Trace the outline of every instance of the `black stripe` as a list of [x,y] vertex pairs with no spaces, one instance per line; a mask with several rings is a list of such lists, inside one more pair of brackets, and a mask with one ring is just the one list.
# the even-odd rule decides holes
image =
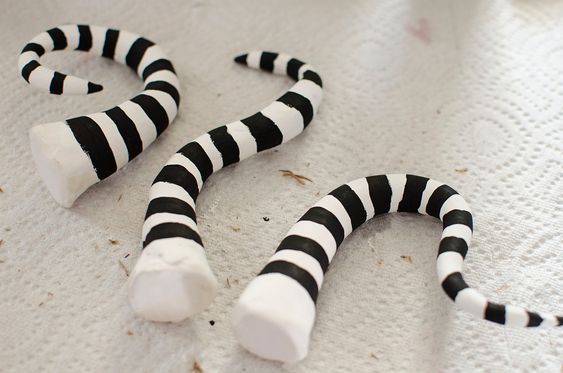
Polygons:
[[173,165],[168,165],[164,166],[155,179],[153,183],[162,182],[166,182],[171,183],[177,185],[181,187],[192,197],[195,202],[199,193],[198,185],[196,179],[187,169],[180,165]]
[[108,29],[106,32],[105,38],[102,55],[104,57],[113,59],[114,57],[116,47],[118,38],[119,36],[119,30],[112,29]]
[[124,141],[127,148],[130,162],[135,157],[142,152],[143,148],[142,140],[133,121],[129,117],[121,108],[116,106],[104,112],[115,124],[120,134]]
[[451,225],[458,224],[462,224],[468,226],[473,232],[473,227],[472,216],[470,212],[463,210],[452,210],[444,215],[442,220],[444,229]]
[[39,44],[35,43],[29,43],[25,45],[21,52],[21,54],[26,53],[24,52],[32,51],[36,53],[39,57],[46,53],[44,47]]
[[53,28],[47,31],[53,41],[54,46],[52,50],[61,50],[66,48],[68,44],[67,45],[67,40],[65,35],[63,31],[61,29],[57,28]]
[[66,122],[85,153],[88,155],[99,179],[101,180],[109,176],[117,170],[117,166],[114,155],[108,142],[104,134],[96,122],[86,115],[66,120]]
[[156,90],[164,92],[168,94],[172,97],[176,104],[177,109],[179,107],[180,97],[178,90],[171,84],[165,81],[154,81],[152,82],[151,82],[145,86],[145,90]]
[[158,197],[150,200],[145,216],[145,220],[152,215],[158,213],[170,213],[183,215],[188,217],[196,223],[196,215],[194,209],[186,202],[180,199],[173,197]]
[[563,317],[561,316],[556,316],[556,318],[558,322],[558,326],[563,326]]
[[392,195],[392,190],[388,178],[384,175],[379,175],[375,176],[370,176],[366,178],[368,185],[371,200],[374,207],[375,215],[384,214],[389,212],[390,208]]
[[322,80],[319,75],[315,72],[311,70],[308,70],[304,72],[303,77],[304,80],[309,80],[315,83],[321,87],[322,89],[323,85]]
[[351,220],[352,224],[352,228],[355,229],[365,222],[367,219],[367,214],[362,202],[358,196],[351,188],[351,187],[345,184],[332,191],[330,194],[339,200],[346,210]]
[[95,83],[89,82],[88,81],[87,92],[88,94],[98,92],[102,90],[103,88],[104,87],[100,85]]
[[248,54],[244,54],[242,55],[236,56],[234,59],[234,61],[240,64],[248,65],[247,64],[247,60]]
[[203,244],[200,235],[195,231],[189,227],[180,223],[163,223],[153,227],[149,232],[146,237],[143,243],[143,248],[149,245],[152,241],[160,239],[169,238],[174,238],[179,237],[189,239],[194,241],[203,247]]
[[309,294],[315,303],[318,296],[318,286],[313,276],[309,272],[294,264],[286,261],[278,260],[267,264],[259,274],[260,275],[271,273],[279,273],[287,276],[297,281]]
[[286,71],[288,76],[289,76],[295,80],[299,80],[298,74],[299,70],[302,65],[305,63],[301,61],[294,58],[293,58],[288,61]]
[[92,47],[92,36],[90,28],[90,26],[86,25],[78,25],[79,39],[78,45],[76,49],[77,50],[85,51],[89,51]]
[[281,102],[290,107],[294,108],[300,112],[303,118],[304,124],[305,128],[311,121],[313,117],[314,113],[313,107],[310,101],[305,97],[300,94],[294,92],[288,91],[284,95],[277,99],[277,101]]
[[199,143],[192,141],[181,148],[178,152],[187,158],[191,160],[199,171],[201,175],[203,182],[213,173],[213,165],[209,157],[205,151]]
[[165,70],[172,71],[175,75],[175,70],[172,64],[169,60],[165,59],[159,59],[151,63],[146,67],[145,68],[142,73],[142,79],[145,80],[152,74],[158,71]]
[[29,62],[22,68],[21,73],[22,77],[29,83],[29,77],[32,71],[33,72],[37,67],[41,66],[37,60],[32,60]]
[[56,71],[54,71],[54,74],[51,80],[50,87],[49,89],[51,94],[59,94],[59,95],[63,93],[63,88],[64,80],[67,76]]
[[444,237],[440,242],[438,256],[445,252],[456,252],[460,254],[465,259],[468,250],[468,246],[465,240],[461,238],[455,237]]
[[491,302],[487,302],[487,305],[485,311],[485,319],[499,324],[505,324],[506,319],[506,309],[504,305]]
[[450,298],[455,301],[457,295],[460,291],[469,287],[465,282],[460,272],[454,272],[445,278],[441,285],[443,289]]
[[295,235],[291,235],[284,238],[276,250],[276,252],[283,250],[294,250],[303,252],[309,255],[317,260],[321,267],[323,271],[323,273],[327,271],[329,264],[330,264],[329,259],[325,251],[320,244],[313,240],[309,238],[301,236]]
[[538,327],[543,322],[543,318],[537,313],[529,311],[526,311],[526,312],[528,316],[528,320],[527,327]]
[[154,45],[153,42],[142,37],[140,37],[132,44],[125,58],[126,64],[130,67],[135,71],[137,71],[139,65],[145,53],[148,48]]
[[212,130],[208,132],[214,145],[221,154],[223,162],[223,167],[230,165],[239,161],[239,148],[236,142],[233,138],[228,132],[226,126],[222,126]]
[[259,152],[276,146],[282,143],[283,139],[283,135],[280,130],[271,119],[270,119],[259,112],[251,116],[241,120],[249,129],[257,144],[257,151]]
[[447,185],[442,185],[436,189],[432,194],[429,199],[426,208],[426,213],[431,216],[439,218],[440,210],[443,205],[446,201],[449,198],[453,195],[458,194],[454,189]]
[[260,60],[260,69],[271,72],[274,70],[274,62],[277,57],[278,57],[278,53],[268,52],[262,52]]
[[139,105],[151,120],[156,127],[157,135],[158,136],[166,129],[169,124],[169,119],[165,109],[159,102],[156,98],[145,94],[140,94],[129,100]]
[[337,218],[333,213],[326,209],[322,207],[311,207],[300,219],[300,221],[310,221],[315,222],[324,226],[328,229],[334,238],[338,247],[342,242],[345,234],[344,229],[341,224]]
[[406,182],[402,199],[398,206],[398,212],[418,212],[421,203],[422,197],[423,192],[426,187],[427,183],[429,179],[428,178],[412,175],[406,175]]

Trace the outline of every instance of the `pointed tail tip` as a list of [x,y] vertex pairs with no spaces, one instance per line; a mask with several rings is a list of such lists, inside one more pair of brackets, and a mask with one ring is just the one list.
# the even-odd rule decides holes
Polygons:
[[103,90],[103,86],[102,85],[90,82],[88,82],[88,90],[87,94],[95,93]]
[[246,66],[247,62],[247,58],[248,54],[243,54],[234,58],[234,60],[236,63],[245,64]]

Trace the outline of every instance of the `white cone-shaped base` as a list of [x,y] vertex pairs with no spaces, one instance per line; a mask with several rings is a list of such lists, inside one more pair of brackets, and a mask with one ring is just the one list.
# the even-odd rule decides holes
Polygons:
[[209,267],[202,247],[193,241],[181,238],[169,238],[155,241],[146,247],[130,276],[129,293],[130,304],[135,313],[148,320],[162,322],[179,322],[204,310],[214,299],[217,289],[217,281]]
[[99,180],[89,158],[76,140],[69,127],[63,122],[54,122],[36,126],[31,129],[29,134],[32,153],[39,173],[53,197],[58,203],[67,208],[71,207],[75,200],[89,187]]
[[263,358],[285,362],[296,362],[306,357],[308,350],[310,335],[315,319],[315,305],[308,293],[301,285],[294,280],[284,275],[276,273],[270,273],[256,278],[247,286],[234,309],[233,322],[236,337],[243,347],[253,353]]

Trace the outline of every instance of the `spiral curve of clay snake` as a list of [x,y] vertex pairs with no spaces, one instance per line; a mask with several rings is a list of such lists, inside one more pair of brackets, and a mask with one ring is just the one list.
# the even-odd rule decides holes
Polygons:
[[473,230],[473,219],[468,204],[456,191],[447,185],[425,177],[401,174],[392,174],[366,177],[355,180],[339,187],[320,200],[302,216],[290,230],[266,265],[256,278],[251,281],[243,292],[234,311],[235,332],[242,345],[253,353],[265,358],[284,361],[298,361],[306,356],[315,317],[316,301],[326,272],[340,244],[355,229],[374,216],[394,212],[409,212],[429,215],[440,219],[444,225],[437,258],[437,277],[445,293],[461,309],[479,318],[513,327],[553,327],[562,325],[563,317],[528,311],[523,308],[491,302],[477,291],[467,285],[462,276],[462,266],[471,241]]
[[128,32],[99,26],[69,24],[53,28],[34,37],[23,49],[19,57],[18,65],[22,76],[31,86],[53,94],[66,95],[91,94],[102,90],[102,86],[74,76],[66,75],[43,66],[39,62],[39,58],[49,51],[66,50],[86,51],[128,65],[144,82],[144,91],[123,103],[105,111],[76,117],[62,121],[35,126],[30,132],[32,150],[39,171],[54,198],[63,206],[70,207],[79,195],[96,182],[106,178],[137,156],[163,132],[176,116],[180,99],[179,84],[173,65],[159,46],[141,36]]
[[288,55],[261,51],[256,51],[236,57],[235,61],[249,67],[279,74],[287,75],[297,81],[286,93],[261,111],[246,118],[216,128],[188,143],[170,158],[151,186],[148,206],[143,227],[143,251],[131,275],[129,297],[133,310],[144,318],[155,321],[179,321],[206,308],[215,296],[217,282],[207,263],[201,238],[196,225],[195,201],[206,179],[214,173],[229,165],[240,161],[254,154],[286,142],[303,132],[314,117],[322,98],[322,80],[312,67]]

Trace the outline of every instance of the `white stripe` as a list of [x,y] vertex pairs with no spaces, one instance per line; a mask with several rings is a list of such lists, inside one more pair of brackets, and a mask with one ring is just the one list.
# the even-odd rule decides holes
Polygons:
[[429,179],[424,190],[422,195],[420,207],[419,206],[418,212],[422,214],[426,214],[426,210],[428,202],[430,198],[436,189],[444,184],[440,182],[430,179]]
[[557,318],[553,315],[541,312],[537,312],[543,319],[543,320],[539,327],[543,328],[548,327],[554,327],[558,326],[558,322]]
[[149,194],[149,201],[161,197],[170,197],[179,199],[185,202],[195,209],[195,202],[185,189],[178,185],[172,183],[164,182],[157,182],[151,186]]
[[103,50],[105,42],[106,34],[108,28],[104,27],[97,26],[91,25],[90,28],[92,39],[92,46],[90,52],[101,56],[103,54]]
[[46,51],[52,51],[54,47],[54,43],[50,35],[46,32],[42,32],[32,39],[29,43],[35,43],[40,45],[43,46]]
[[390,188],[391,186],[392,193],[389,212],[395,212],[398,210],[398,206],[403,197],[406,180],[406,174],[389,174],[391,175],[386,175],[389,182]]
[[137,104],[129,100],[117,106],[120,108],[126,113],[129,118],[133,121],[142,141],[143,149],[144,149],[149,145],[156,139],[157,135],[156,127],[141,107]]
[[456,237],[464,239],[468,246],[471,244],[472,236],[472,232],[470,228],[466,225],[462,224],[454,224],[447,227],[443,230],[441,238],[450,237]]
[[366,221],[374,217],[375,213],[374,207],[371,198],[369,191],[369,186],[366,178],[361,178],[348,183],[347,184],[357,195],[360,199],[363,205],[367,215]]
[[203,182],[200,171],[197,167],[191,160],[180,153],[176,153],[167,161],[166,165],[179,165],[185,168],[188,172],[194,176],[198,185],[198,190],[201,191],[202,186]]
[[64,34],[66,38],[67,44],[66,48],[64,49],[71,50],[75,49],[78,47],[79,41],[79,37],[78,26],[73,24],[74,25],[65,25],[58,27]]
[[63,82],[63,94],[67,95],[74,94],[78,94],[80,95],[88,93],[88,81],[71,75],[67,75]]
[[326,253],[330,262],[336,251],[337,247],[336,242],[334,238],[330,232],[324,225],[320,224],[310,221],[299,221],[288,232],[287,236],[294,235],[302,236],[311,239],[315,241],[323,248]]
[[87,116],[96,122],[102,131],[109,144],[117,165],[117,168],[120,168],[129,162],[129,157],[128,150],[123,138],[119,132],[116,125],[105,113],[99,112]]
[[115,49],[114,60],[123,64],[126,64],[126,57],[132,45],[140,36],[134,34],[130,32],[124,31],[120,31],[119,34]]
[[257,153],[257,144],[255,139],[252,135],[248,127],[240,121],[236,121],[226,125],[227,131],[233,138],[237,145],[239,149],[239,160],[241,161],[244,159]]
[[282,53],[278,55],[274,61],[274,68],[273,73],[276,74],[283,75],[287,75],[287,66],[288,62],[293,58],[291,56]]
[[[143,249],[143,256],[150,255],[161,257],[167,261],[161,260],[160,263],[173,262],[181,262],[187,255],[179,254],[189,252],[189,256],[200,256],[205,255],[203,246],[192,239],[181,237],[171,237],[169,238],[162,238],[154,240]],[[197,261],[195,265],[199,266],[201,262]],[[136,269],[133,271],[145,270],[145,268],[140,269]]]
[[352,226],[351,220],[346,210],[340,201],[335,197],[331,195],[327,195],[317,202],[313,207],[321,207],[326,209],[335,215],[344,229],[344,235],[347,236],[353,231]]
[[143,94],[151,96],[156,99],[165,110],[167,114],[169,122],[168,125],[174,119],[177,113],[177,108],[176,104],[174,100],[168,93],[158,90],[147,90],[143,92]]
[[179,92],[180,90],[180,84],[176,75],[172,71],[168,70],[157,70],[157,71],[149,75],[145,81],[145,85],[151,82],[158,81],[165,81],[169,83],[175,87]]
[[54,75],[54,71],[48,68],[41,66],[36,67],[31,73],[29,77],[29,83],[36,88],[42,89],[48,92],[50,91],[50,86],[52,79]]
[[164,212],[153,214],[146,219],[143,225],[142,230],[142,240],[144,241],[147,235],[153,227],[163,223],[179,223],[187,226],[199,234],[196,223],[192,219],[184,215]]
[[476,317],[483,319],[485,315],[485,311],[487,306],[487,299],[481,294],[474,289],[470,288],[465,288],[458,293],[455,300],[455,304],[461,309],[471,314]]
[[282,143],[285,143],[298,135],[304,130],[304,123],[302,115],[297,109],[291,108],[283,103],[281,102],[275,101],[261,111],[262,114],[273,121],[282,133]]
[[453,210],[461,210],[471,212],[469,207],[461,195],[457,194],[454,194],[447,199],[442,206],[440,210],[440,220],[442,220],[444,215]]
[[505,314],[505,325],[511,327],[526,327],[528,323],[529,317],[525,309],[521,307],[509,305],[506,305],[505,308],[506,309]]
[[276,252],[269,260],[268,263],[278,260],[286,261],[294,264],[303,269],[313,276],[316,282],[319,289],[321,288],[324,276],[322,268],[319,262],[315,258],[304,252],[296,250],[289,249],[285,249]]
[[462,272],[463,266],[463,259],[462,255],[457,252],[449,251],[441,253],[437,258],[437,262],[436,265],[438,281],[441,283],[451,274],[457,272]]
[[313,108],[313,114],[315,114],[318,109],[323,96],[323,92],[322,88],[315,83],[309,80],[300,80],[291,87],[289,91],[297,93],[305,97],[310,101]]
[[193,141],[200,144],[211,161],[213,166],[213,173],[221,169],[223,165],[223,162],[221,154],[215,146],[212,141],[210,136],[207,132],[206,134],[202,135]]
[[34,60],[36,61],[40,58],[39,57],[37,53],[33,51],[28,51],[21,54],[20,55],[18,59],[18,68],[20,71],[30,62]]
[[262,51],[253,51],[248,53],[247,57],[247,61],[246,61],[248,66],[254,68],[259,69],[260,65],[261,55],[262,57]]
[[142,78],[142,73],[145,68],[150,64],[155,61],[161,59],[168,59],[164,52],[159,46],[155,44],[148,48],[146,50],[143,56],[140,61],[137,71],[138,75]]

